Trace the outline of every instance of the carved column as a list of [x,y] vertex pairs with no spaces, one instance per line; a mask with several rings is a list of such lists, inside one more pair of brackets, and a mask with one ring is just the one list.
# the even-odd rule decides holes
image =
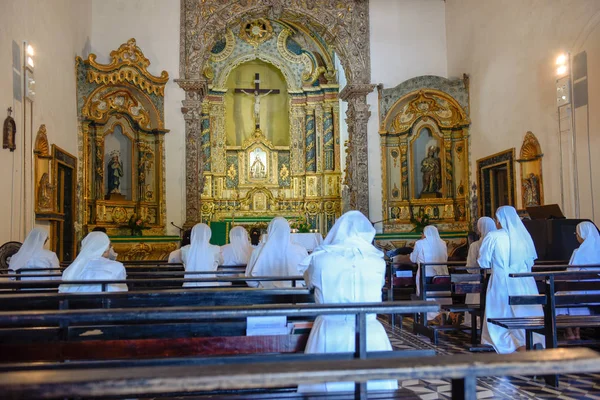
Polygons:
[[94,139],[95,149],[95,158],[94,162],[95,170],[94,180],[95,186],[95,199],[100,200],[104,199],[104,138],[100,129],[95,129]]
[[323,166],[325,171],[334,171],[335,167],[335,154],[334,137],[333,114],[331,108],[327,108],[324,113],[323,121],[324,121],[323,147],[324,159]]
[[409,196],[409,188],[408,184],[409,180],[408,173],[408,163],[407,158],[408,142],[405,140],[403,140],[400,145],[401,161],[401,196],[403,201],[408,201],[410,197]]
[[203,174],[204,170],[204,159],[201,146],[201,123],[202,101],[207,92],[207,84],[205,80],[199,79],[188,80],[186,79],[180,79],[176,81],[186,94],[185,98],[182,102],[183,106],[181,110],[184,116],[186,135],[185,133],[186,147],[186,219],[184,225],[185,228],[189,228],[199,222],[199,212],[201,205],[201,194],[203,190],[204,180]]
[[446,182],[446,198],[454,198],[454,189],[453,168],[452,135],[452,131],[448,130],[443,130],[444,140],[445,162],[445,171],[444,175]]
[[305,148],[306,154],[305,152],[306,159],[305,163],[306,172],[316,172],[316,140],[315,121],[314,108],[307,108],[306,115]]
[[346,183],[348,187],[350,209],[355,209],[360,211],[367,216],[369,215],[369,196],[368,173],[368,138],[367,125],[370,114],[369,107],[367,103],[367,95],[372,92],[376,85],[368,84],[348,84],[340,93],[340,98],[348,103],[347,117],[346,122],[347,122],[350,151],[346,168]]
[[201,120],[201,143],[203,163],[203,171],[211,171],[211,137],[210,132],[211,128],[210,123],[210,109],[208,104],[204,103],[202,107]]

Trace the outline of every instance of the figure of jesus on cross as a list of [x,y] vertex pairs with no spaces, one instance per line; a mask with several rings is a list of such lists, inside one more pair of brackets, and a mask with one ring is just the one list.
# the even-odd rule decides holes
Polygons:
[[242,88],[235,89],[235,93],[242,93],[250,96],[254,96],[254,115],[255,129],[260,129],[260,103],[262,98],[270,94],[279,94],[281,90],[277,89],[264,89],[260,88],[260,84],[259,73],[255,73],[254,88],[246,89],[240,89]]

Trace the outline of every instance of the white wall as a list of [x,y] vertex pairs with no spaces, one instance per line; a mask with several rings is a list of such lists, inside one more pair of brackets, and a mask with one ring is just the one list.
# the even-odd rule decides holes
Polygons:
[[[446,28],[445,3],[441,0],[370,0],[370,19],[371,83],[378,84],[383,82],[384,88],[390,88],[416,76],[427,75],[447,76]],[[371,222],[382,220],[382,174],[380,140],[378,132],[379,120],[377,112],[378,99],[376,91],[367,97],[372,115],[368,123],[369,169],[369,200]],[[381,230],[381,224],[377,224],[376,229]]]
[[167,70],[170,78],[165,90],[165,127],[171,131],[165,136],[167,209],[167,234],[179,234],[177,230],[170,225],[171,221],[180,226],[183,224],[185,215],[185,125],[181,111],[181,103],[185,94],[173,80],[179,78],[179,44],[180,4],[178,0],[93,0],[92,13],[93,22],[91,51],[98,56],[97,62],[109,62],[109,53],[131,38],[135,38],[138,46],[150,61],[149,71],[153,74],[159,76],[162,70]]
[[[7,107],[12,107],[17,127],[17,150],[12,153],[5,149],[0,149],[0,243],[12,240],[22,241],[33,224],[31,165],[31,138],[35,136],[40,125],[46,124],[49,144],[55,144],[70,153],[77,156],[77,127],[74,66],[75,56],[84,53],[89,46],[91,27],[91,0],[60,0],[46,1],[24,0],[2,0],[0,11],[0,123],[5,120]],[[23,103],[13,89],[13,46],[17,47],[16,87],[22,86],[22,41],[28,41],[35,49],[35,68],[36,94],[32,112],[28,103],[24,125]],[[27,139],[25,160],[27,165],[23,171],[23,133]],[[23,201],[22,182],[24,176],[26,193]]]
[[[448,50],[448,72],[450,77],[456,77],[466,73],[470,75],[472,173],[476,172],[475,161],[480,158],[515,146],[518,155],[525,133],[530,130],[538,137],[544,154],[543,162],[545,202],[561,204],[558,119],[555,95],[555,59],[560,52],[569,51],[575,54],[583,50],[588,52],[590,132],[597,145],[600,132],[600,88],[597,73],[600,69],[600,33],[597,28],[600,14],[600,0],[502,0],[492,1],[470,0],[446,0],[446,19]],[[582,218],[591,218],[591,195],[589,191],[580,195]],[[588,172],[580,174],[580,185],[589,184],[589,161],[581,164]],[[595,187],[596,221],[599,223],[600,191]],[[565,211],[568,217],[574,217],[574,208],[567,203]],[[566,170],[566,187],[572,184],[570,172]],[[520,188],[517,184],[517,205],[520,205]],[[597,171],[592,178],[599,187]],[[565,197],[571,197],[572,190],[566,190]],[[578,158],[589,157],[580,151]],[[596,170],[600,166],[596,160]]]

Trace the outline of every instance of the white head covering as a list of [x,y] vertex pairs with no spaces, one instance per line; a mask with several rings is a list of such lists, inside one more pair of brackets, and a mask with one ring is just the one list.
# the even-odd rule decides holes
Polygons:
[[359,211],[352,210],[347,212],[339,218],[329,232],[323,243],[314,250],[313,252],[302,264],[307,266],[311,258],[321,252],[341,252],[348,256],[353,256],[360,255],[364,257],[371,256],[383,258],[383,253],[372,245],[376,231],[371,222]]
[[429,225],[424,228],[423,233],[425,237],[424,239],[428,245],[428,248],[435,250],[435,252],[443,253],[447,254],[447,246],[445,242],[441,239],[437,228],[433,225]]
[[224,265],[243,265],[247,264],[254,249],[250,242],[248,233],[244,227],[240,226],[236,226],[230,230],[229,235],[230,243],[222,247],[222,251],[224,260]]
[[488,217],[480,217],[477,223],[477,228],[480,234],[480,240],[482,241],[489,232],[496,231],[497,229],[495,221],[492,218]]
[[184,262],[186,271],[211,271],[215,269],[215,254],[214,246],[209,243],[212,233],[212,232],[209,226],[203,223],[199,223],[192,228],[191,241],[187,251],[185,246],[182,250],[182,258]]
[[100,259],[102,256],[108,249],[110,245],[110,240],[105,233],[99,231],[95,231],[89,233],[82,241],[81,245],[82,245],[80,252],[74,261],[63,271],[62,278],[63,281],[72,280],[79,280],[86,266],[91,260]]
[[300,273],[298,266],[300,262],[307,254],[306,250],[302,247],[291,242],[290,228],[287,220],[282,217],[275,217],[269,224],[267,231],[267,237],[264,243],[254,250],[257,254],[249,262],[246,269],[246,276],[294,276]]
[[537,259],[537,255],[533,241],[518,215],[514,207],[510,206],[500,206],[496,212],[496,217],[504,230],[506,230],[509,236],[510,248],[510,259],[509,264],[514,265],[524,261],[529,269],[533,264],[535,259]]
[[25,267],[30,259],[40,256],[45,252],[44,247],[45,242],[48,237],[48,232],[41,228],[34,228],[29,234],[17,253],[11,257],[9,264],[9,269],[15,271],[19,270]]
[[600,264],[600,236],[596,227],[592,222],[586,221],[578,224],[576,230],[580,237],[584,240],[579,247],[573,254],[570,261],[570,265],[581,265]]

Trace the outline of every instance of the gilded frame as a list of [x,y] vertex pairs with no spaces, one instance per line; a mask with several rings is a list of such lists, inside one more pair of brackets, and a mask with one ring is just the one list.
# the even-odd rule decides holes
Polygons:
[[[515,148],[499,152],[483,158],[476,160],[477,172],[479,206],[479,215],[493,217],[497,206],[493,201],[493,194],[494,189],[488,172],[499,167],[507,166],[508,204],[515,207],[516,201],[515,172]],[[489,194],[485,191],[489,189]],[[489,201],[485,201],[489,198]]]

